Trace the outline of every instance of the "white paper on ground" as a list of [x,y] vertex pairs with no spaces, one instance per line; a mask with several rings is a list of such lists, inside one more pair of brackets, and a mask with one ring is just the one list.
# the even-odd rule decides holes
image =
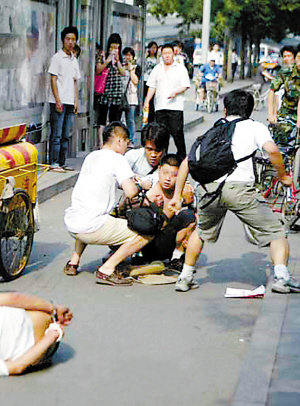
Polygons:
[[234,288],[226,288],[226,291],[224,297],[227,298],[248,298],[263,297],[266,291],[265,287],[262,285],[257,288],[253,290],[240,289]]

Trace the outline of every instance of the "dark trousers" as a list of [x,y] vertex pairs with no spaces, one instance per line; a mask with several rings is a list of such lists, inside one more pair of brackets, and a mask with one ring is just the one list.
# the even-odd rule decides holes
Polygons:
[[173,251],[176,247],[176,237],[178,232],[183,229],[188,227],[192,223],[196,221],[195,213],[193,209],[186,208],[181,211],[171,219],[164,229],[160,231],[158,235],[148,244],[142,249],[142,253],[145,260],[149,261],[171,259]]
[[[179,158],[183,160],[186,156],[186,149],[183,128],[183,111],[175,110],[157,110],[156,113],[156,122],[161,123],[166,125],[168,129],[174,140],[177,150],[177,154]],[[167,149],[168,151],[168,146]]]

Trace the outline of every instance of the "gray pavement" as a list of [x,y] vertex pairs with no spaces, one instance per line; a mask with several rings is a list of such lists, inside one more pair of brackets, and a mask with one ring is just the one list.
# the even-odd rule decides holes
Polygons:
[[[150,314],[147,294],[139,285],[124,291],[122,306],[129,312],[119,327],[123,331],[126,347],[121,337],[113,337],[119,330],[107,322],[121,313],[117,290],[103,289],[90,285],[94,263],[90,263],[78,277],[80,281],[79,286],[76,279],[60,278],[62,268],[50,270],[49,259],[56,257],[63,263],[62,252],[74,243],[65,238],[65,231],[61,225],[62,238],[57,242],[57,230],[53,233],[50,213],[46,227],[49,231],[46,245],[37,238],[36,250],[33,254],[29,272],[22,278],[11,283],[10,287],[31,290],[36,282],[40,282],[40,288],[46,297],[54,293],[59,298],[62,294],[68,304],[77,299],[77,306],[74,310],[77,319],[68,333],[68,344],[63,342],[65,362],[55,368],[55,379],[53,369],[36,377],[37,390],[31,393],[26,388],[26,382],[32,383],[28,376],[10,382],[7,391],[2,387],[7,405],[19,404],[10,391],[18,392],[23,404],[39,401],[46,405],[97,404],[112,404],[112,386],[117,403],[132,404],[139,406],[166,405],[203,406],[212,405],[208,392],[219,390],[217,406],[300,406],[300,295],[280,295],[272,293],[270,285],[265,278],[266,262],[264,258],[267,252],[251,248],[243,243],[232,225],[235,219],[230,217],[222,239],[217,248],[211,247],[201,257],[201,296],[194,293],[187,297],[176,293],[176,302],[173,297],[173,287],[156,287],[153,291],[155,301]],[[75,171],[64,174],[47,173],[38,181],[38,192],[39,202],[46,202],[45,209],[50,210],[48,199],[74,186],[86,153],[80,153],[78,157],[69,159],[68,164],[75,167]],[[267,291],[263,300],[243,299],[221,300],[225,283],[236,280],[235,273],[239,274],[239,283],[234,283],[238,288],[253,282],[253,287],[263,283],[267,285]],[[87,346],[94,341],[94,337],[100,335],[99,351],[103,353],[98,375],[93,375],[94,359],[86,360],[84,352],[79,348],[75,358],[90,369],[91,374],[86,370],[71,370],[77,366],[74,360],[75,336]],[[202,122],[204,116],[194,109],[193,88],[187,95],[185,110],[186,130]],[[300,262],[299,235],[291,234],[289,240],[291,245],[290,272],[295,278],[300,278]],[[91,331],[91,318],[87,315],[97,296],[96,292],[100,292],[97,302],[98,322]],[[133,377],[123,376],[116,368],[112,377],[104,375],[109,365],[115,361]],[[209,367],[199,378],[197,365],[204,362],[216,364],[217,376],[212,376]],[[223,94],[235,88],[248,87],[252,82],[245,80],[228,84],[221,90]],[[238,365],[233,353],[236,346],[244,358],[239,373],[235,375],[232,362]],[[155,315],[161,314],[166,322],[158,326],[159,336],[153,335]],[[127,331],[127,321],[131,326],[135,320],[139,320],[137,335]],[[220,343],[213,346],[215,353],[209,354],[211,336]],[[218,379],[226,381],[221,388],[208,385]],[[202,330],[201,320],[210,319],[209,330]],[[193,396],[196,384],[199,392],[199,401],[195,403]],[[143,345],[146,341],[149,348],[149,358],[145,357]],[[238,336],[234,326],[243,327],[244,335]],[[150,376],[154,386],[152,391],[145,383]],[[224,365],[220,360],[224,351],[229,351]],[[236,311],[237,305],[242,314],[230,315],[229,309]],[[233,395],[224,388],[231,385],[236,388]],[[109,341],[105,331],[108,326],[113,329],[108,336],[114,340]],[[48,377],[52,385],[56,381],[56,390],[49,390]],[[180,382],[185,387],[183,392],[175,389]],[[188,350],[183,358],[182,346]],[[131,345],[125,340],[130,333]],[[40,263],[45,267],[36,272]],[[253,271],[253,265],[263,272]],[[250,308],[259,314],[255,318]],[[238,244],[239,248],[236,253],[233,247]],[[132,394],[127,387],[132,383]],[[141,321],[139,310],[145,316]],[[99,359],[99,355],[94,353],[95,361]],[[252,322],[254,326],[252,330],[248,329]],[[88,298],[83,292],[90,292]],[[115,379],[115,387],[110,381]],[[207,263],[206,254],[211,262]],[[91,384],[96,391],[91,391]]]

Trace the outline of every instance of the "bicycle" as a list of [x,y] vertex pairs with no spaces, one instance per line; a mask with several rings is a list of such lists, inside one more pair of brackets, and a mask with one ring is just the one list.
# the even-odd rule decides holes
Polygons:
[[261,110],[264,106],[264,105],[267,100],[269,92],[269,89],[268,89],[263,93],[262,94],[260,93],[261,85],[259,84],[253,84],[251,89],[250,90],[253,96],[254,100],[254,110],[257,111]]
[[206,105],[207,111],[208,113],[212,113],[214,109],[217,113],[218,110],[219,92],[219,85],[218,81],[207,81],[205,87],[206,85]]
[[[298,181],[300,152],[299,143],[299,134],[296,135],[297,129],[296,126],[290,135],[289,142],[280,144],[279,148],[283,156],[287,172],[292,179],[292,183],[291,186],[286,186],[281,183],[269,160],[263,157],[256,157],[254,158],[256,165],[262,167],[260,171],[256,171],[256,181],[261,187],[262,196],[264,197],[274,212],[281,214],[281,218],[283,222],[288,229],[292,229],[300,218],[300,188],[296,186]],[[272,125],[273,131],[277,126]]]
[[19,142],[21,138],[25,136],[26,126],[20,131],[14,131],[14,127],[7,129],[0,129],[0,135],[9,132],[15,133],[20,138],[5,139],[6,145],[0,145],[0,253],[0,274],[5,281],[10,281],[20,276],[28,263],[33,243],[35,228],[34,210],[37,202],[37,188],[38,168],[42,167],[48,171],[49,165],[38,164],[38,152],[35,146],[28,142]]

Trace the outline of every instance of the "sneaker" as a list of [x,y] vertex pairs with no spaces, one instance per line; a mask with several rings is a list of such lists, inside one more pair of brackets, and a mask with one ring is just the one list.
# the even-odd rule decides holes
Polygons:
[[175,287],[175,289],[176,291],[185,292],[189,291],[191,289],[195,289],[199,288],[199,284],[193,279],[189,280],[185,278],[178,277]]
[[184,255],[182,255],[181,258],[175,258],[171,260],[167,267],[168,270],[176,272],[181,273],[184,263]]
[[300,281],[297,281],[293,279],[289,279],[288,281],[282,278],[279,279],[275,278],[273,283],[272,286],[272,292],[281,293],[285,294],[288,293],[300,293]]

